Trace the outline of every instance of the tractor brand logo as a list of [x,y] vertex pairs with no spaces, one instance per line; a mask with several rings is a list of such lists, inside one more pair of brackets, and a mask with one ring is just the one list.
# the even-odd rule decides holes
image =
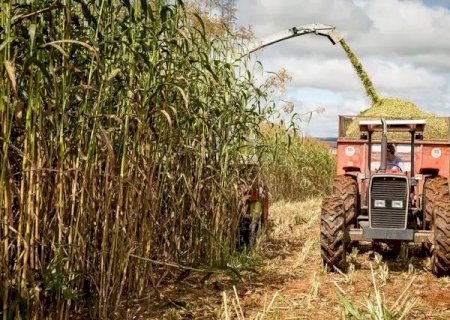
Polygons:
[[441,149],[439,148],[433,148],[431,152],[431,156],[436,159],[441,157]]
[[350,157],[354,155],[355,153],[355,148],[351,146],[349,146],[345,148],[345,154]]

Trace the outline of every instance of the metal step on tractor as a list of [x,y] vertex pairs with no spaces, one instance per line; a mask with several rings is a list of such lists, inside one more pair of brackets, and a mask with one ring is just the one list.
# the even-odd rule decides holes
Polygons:
[[[356,116],[339,116],[339,137],[337,143],[337,174],[333,181],[331,194],[323,199],[321,215],[321,255],[324,263],[331,272],[336,268],[346,268],[346,254],[351,247],[362,241],[370,241],[374,243],[384,242],[395,247],[404,242],[422,244],[431,258],[431,269],[434,274],[446,276],[450,275],[450,198],[448,181],[450,168],[450,131],[448,141],[424,140],[423,132],[427,120],[358,120]],[[387,166],[387,152],[389,132],[406,132],[410,139],[393,139],[389,142],[396,150],[397,156],[401,159],[403,166]],[[345,134],[348,126],[352,121],[359,121],[360,138],[346,138]]]

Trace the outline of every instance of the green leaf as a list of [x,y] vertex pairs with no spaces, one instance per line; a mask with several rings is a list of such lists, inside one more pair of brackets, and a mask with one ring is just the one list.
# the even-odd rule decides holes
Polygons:
[[10,39],[3,41],[0,45],[0,51],[2,51],[7,45],[15,40],[15,38],[10,38]]
[[29,28],[28,31],[32,45],[33,47],[34,45],[36,33],[36,31],[37,25],[35,23],[31,23]]
[[337,292],[337,296],[339,301],[343,304],[346,310],[358,320],[366,320],[366,318],[362,316],[359,312],[350,301],[341,294],[342,293]]
[[58,50],[64,57],[68,58],[69,56],[64,50],[62,47],[57,44],[53,43],[51,43],[50,46],[51,46]]

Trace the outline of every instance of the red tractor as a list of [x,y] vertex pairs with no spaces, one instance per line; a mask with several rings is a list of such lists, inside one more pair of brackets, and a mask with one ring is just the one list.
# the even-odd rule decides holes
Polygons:
[[[358,121],[356,117],[339,116],[339,137],[337,143],[337,173],[332,186],[332,194],[323,199],[321,218],[321,253],[324,264],[331,269],[345,267],[346,253],[351,246],[359,241],[385,242],[398,245],[405,241],[425,245],[431,258],[432,271],[437,275],[450,275],[450,198],[448,181],[450,166],[450,130],[448,141],[436,141],[424,140],[423,133],[426,120],[359,120],[360,139],[346,138],[345,134],[348,126],[352,121]],[[406,132],[410,134],[410,139],[388,141],[396,147],[397,154],[403,163],[403,171],[399,168],[386,169],[387,132]],[[381,132],[381,138],[375,139],[374,132]]]

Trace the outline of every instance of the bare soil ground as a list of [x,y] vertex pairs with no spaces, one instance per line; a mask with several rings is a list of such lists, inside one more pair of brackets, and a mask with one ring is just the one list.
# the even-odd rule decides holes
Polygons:
[[[232,272],[228,274],[202,274],[177,271],[172,275],[167,275],[145,298],[132,301],[123,306],[122,317],[129,319],[450,319],[450,278],[435,278],[429,271],[429,260],[418,246],[403,246],[400,256],[393,256],[387,247],[375,254],[370,243],[357,245],[348,256],[349,270],[345,273],[328,273],[322,266],[320,256],[319,231],[320,198],[297,203],[276,203],[271,208],[271,227],[267,235],[262,238],[257,253],[245,255],[231,264],[239,273],[241,279]],[[384,312],[385,316],[375,317]]]

